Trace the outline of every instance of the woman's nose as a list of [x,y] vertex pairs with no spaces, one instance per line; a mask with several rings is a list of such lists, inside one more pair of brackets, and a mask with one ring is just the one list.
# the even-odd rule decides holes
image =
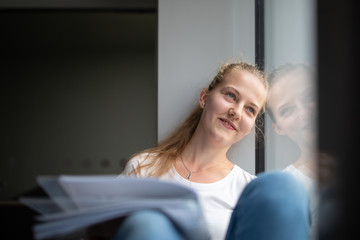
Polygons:
[[235,107],[237,108],[233,107],[235,108],[230,108],[228,114],[229,112],[229,116],[233,119],[236,120],[240,120],[242,116],[242,108],[240,107]]

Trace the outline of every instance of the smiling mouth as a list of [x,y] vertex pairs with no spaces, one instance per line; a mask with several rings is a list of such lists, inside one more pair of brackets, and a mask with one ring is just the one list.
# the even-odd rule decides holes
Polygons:
[[224,119],[220,118],[220,120],[225,127],[231,130],[236,130],[236,129],[232,122],[226,119]]

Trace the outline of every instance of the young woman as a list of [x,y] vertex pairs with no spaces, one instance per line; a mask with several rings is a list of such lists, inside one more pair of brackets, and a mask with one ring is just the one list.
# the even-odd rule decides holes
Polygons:
[[[141,177],[155,177],[177,182],[193,188],[198,194],[199,198],[211,239],[278,239],[307,239],[309,222],[307,208],[307,196],[301,184],[288,174],[276,172],[263,174],[256,177],[233,164],[227,157],[227,152],[232,145],[250,133],[254,126],[257,116],[263,111],[267,94],[267,82],[264,74],[253,65],[242,62],[224,64],[208,87],[202,90],[199,98],[198,105],[182,125],[170,136],[154,148],[146,150],[132,157],[128,162],[122,174]],[[188,239],[192,236],[185,236],[164,216],[160,212],[152,211],[140,211],[126,218],[113,239]]]
[[272,119],[274,130],[277,134],[288,137],[297,144],[301,151],[300,156],[291,164],[284,169],[284,171],[292,174],[302,182],[309,193],[311,198],[312,229],[311,231],[312,239],[317,239],[318,197],[317,180],[318,172],[317,168],[318,164],[317,160],[320,156],[316,152],[316,114],[315,87],[314,76],[311,69],[307,65],[289,63],[278,67],[269,76],[269,90],[267,103],[269,116]]

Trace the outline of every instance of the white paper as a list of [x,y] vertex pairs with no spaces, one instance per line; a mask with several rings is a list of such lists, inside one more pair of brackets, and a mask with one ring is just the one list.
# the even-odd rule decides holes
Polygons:
[[44,239],[67,234],[91,225],[127,215],[132,212],[149,209],[154,209],[159,211],[166,215],[184,234],[189,239],[209,239],[209,235],[198,201],[196,193],[191,189],[183,185],[168,181],[161,180],[153,178],[137,178],[124,176],[106,175],[82,176],[70,176],[64,175],[59,177],[43,176],[38,178],[39,183],[49,195],[52,202],[58,206],[57,211],[54,205],[45,200],[26,198],[21,202],[43,213],[44,214],[36,218],[40,222],[34,226],[34,235],[36,239]]

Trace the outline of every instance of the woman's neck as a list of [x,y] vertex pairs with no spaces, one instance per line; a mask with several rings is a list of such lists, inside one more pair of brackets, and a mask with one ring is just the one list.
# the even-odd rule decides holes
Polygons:
[[188,145],[181,155],[178,158],[175,162],[174,166],[179,175],[188,180],[193,182],[202,183],[213,183],[218,181],[224,178],[230,173],[234,166],[232,162],[227,159],[226,154],[216,151],[204,148],[193,148],[193,145]]
[[190,181],[200,183],[212,183],[218,181],[222,179],[230,173],[234,166],[232,162],[228,160],[226,153],[230,147],[226,147],[217,145],[210,141],[207,137],[196,131],[192,138],[187,145],[179,157],[175,160],[175,168],[178,173],[184,178]]
[[182,153],[183,159],[189,164],[196,168],[202,168],[219,163],[221,161],[227,160],[226,154],[230,147],[220,147],[212,145],[208,141],[201,139],[194,134],[193,138],[190,141]]

